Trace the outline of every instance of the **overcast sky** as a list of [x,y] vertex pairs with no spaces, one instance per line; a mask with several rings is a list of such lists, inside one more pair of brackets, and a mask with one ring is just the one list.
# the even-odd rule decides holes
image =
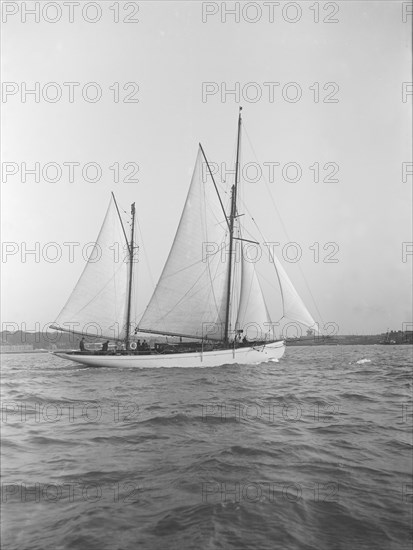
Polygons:
[[[221,8],[234,9],[234,2],[145,2],[100,2],[101,14],[92,5],[86,10],[62,6],[60,15],[53,3],[41,2],[39,17],[24,13],[34,2],[3,2],[3,87],[2,120],[2,239],[10,253],[2,256],[2,322],[27,323],[27,328],[55,320],[84,267],[81,248],[97,236],[112,190],[125,210],[135,200],[145,251],[140,266],[139,309],[143,311],[166,259],[180,217],[200,140],[211,162],[233,167],[238,106],[242,104],[245,127],[253,148],[244,134],[242,163],[256,162],[264,176],[255,182],[253,169],[244,173],[243,198],[267,239],[278,242],[279,257],[316,321],[337,323],[342,334],[383,332],[389,328],[398,330],[412,319],[412,259],[411,234],[411,175],[403,175],[403,163],[411,163],[411,84],[411,49],[411,20],[406,3],[394,1],[314,2],[251,3],[247,11],[240,9],[239,22]],[[296,263],[283,259],[282,248],[292,241],[299,245],[302,257]],[[59,244],[63,257],[53,264],[40,253],[51,241]],[[40,163],[40,182],[31,173],[22,182],[22,162],[31,168]],[[82,166],[93,161],[101,167],[101,181],[91,182],[95,173],[92,165],[83,177]],[[52,182],[57,170],[51,165],[44,175],[41,169],[52,161],[63,170],[60,181]],[[65,242],[79,242],[71,262]],[[40,98],[24,93],[24,87],[31,89],[39,82]],[[40,256],[24,255],[24,246],[32,250],[39,241]],[[136,167],[140,166],[133,182],[123,181]],[[224,93],[239,84],[240,97]],[[74,181],[69,181],[69,162],[74,162]],[[119,182],[114,182],[115,163],[119,163]],[[102,98],[93,103],[96,88],[102,92]],[[72,103],[67,82],[74,82]],[[53,103],[56,92],[63,96]]]

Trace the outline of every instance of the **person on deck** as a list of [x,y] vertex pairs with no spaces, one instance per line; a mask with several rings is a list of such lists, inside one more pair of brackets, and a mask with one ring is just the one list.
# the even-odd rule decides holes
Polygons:
[[102,346],[102,350],[103,352],[107,352],[108,351],[109,341],[105,341],[107,342],[104,342]]
[[85,351],[85,339],[83,336],[79,343],[79,348],[81,352]]

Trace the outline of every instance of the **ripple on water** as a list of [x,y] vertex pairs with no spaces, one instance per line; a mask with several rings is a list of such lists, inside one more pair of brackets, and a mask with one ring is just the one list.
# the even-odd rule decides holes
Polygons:
[[256,549],[320,550],[347,549],[403,550],[410,548],[411,480],[411,347],[405,346],[290,347],[279,364],[226,366],[212,369],[165,369],[144,371],[129,369],[85,369],[51,356],[28,355],[4,356],[2,369],[3,387],[3,441],[3,544],[8,550],[33,549],[184,549]]

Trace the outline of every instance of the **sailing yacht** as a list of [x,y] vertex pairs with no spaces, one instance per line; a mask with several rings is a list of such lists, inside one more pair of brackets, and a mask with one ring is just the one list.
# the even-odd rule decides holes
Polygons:
[[[85,336],[97,327],[98,336],[118,343],[117,349],[103,352],[87,351],[53,352],[59,357],[89,366],[154,368],[159,367],[211,367],[232,364],[254,364],[279,360],[285,352],[285,341],[276,338],[274,329],[275,325],[269,313],[254,262],[249,261],[244,252],[245,247],[253,243],[259,246],[264,243],[245,238],[239,204],[240,166],[240,150],[242,119],[240,107],[237,129],[237,143],[234,182],[231,188],[227,210],[202,145],[199,146],[189,191],[170,252],[154,292],[139,322],[134,327],[133,312],[136,301],[136,289],[133,282],[137,248],[135,241],[135,203],[131,205],[130,234],[128,239],[116,200],[113,194],[94,248],[79,280],[52,328]],[[309,327],[314,327],[315,323],[276,256],[271,254],[271,261],[274,267],[273,290],[281,293],[284,318],[295,320]],[[162,336],[166,342],[158,342],[152,347],[138,345],[140,334]],[[115,261],[114,243],[122,243],[127,252],[127,261]],[[254,330],[251,338],[251,326]]]

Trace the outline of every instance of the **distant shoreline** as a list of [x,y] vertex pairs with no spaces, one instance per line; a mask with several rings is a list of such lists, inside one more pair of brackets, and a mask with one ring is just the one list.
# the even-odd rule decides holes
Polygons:
[[381,345],[385,347],[391,347],[403,345],[412,345],[412,342],[404,342],[389,344],[378,342],[374,342],[366,341],[368,342],[350,341],[324,341],[316,342],[304,341],[296,340],[297,341],[291,340],[286,341],[286,346],[294,347],[305,346],[327,346],[350,345]]
[[0,355],[13,354],[33,354],[47,353],[51,353],[52,350],[42,349],[32,349],[34,350],[14,351],[0,351]]
[[[0,354],[33,353],[46,353],[51,351],[55,351],[71,349],[73,350],[78,348],[80,338],[69,333],[58,333],[51,335],[44,333],[31,333],[22,331],[10,332],[4,331],[0,333],[1,339]],[[413,331],[409,330],[401,331],[400,330],[374,335],[322,335],[310,334],[296,338],[284,338],[287,346],[302,346],[367,345],[413,345]],[[102,338],[87,338],[87,343],[102,344]]]

